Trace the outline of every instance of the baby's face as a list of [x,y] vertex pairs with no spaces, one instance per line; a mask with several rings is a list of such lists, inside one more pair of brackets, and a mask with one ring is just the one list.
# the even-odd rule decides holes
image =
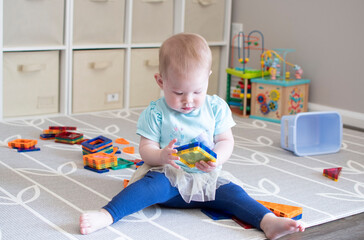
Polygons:
[[168,71],[167,75],[167,79],[162,79],[163,83],[163,89],[166,102],[168,106],[176,111],[186,114],[191,112],[201,107],[205,101],[208,85],[208,80],[210,73],[206,70],[196,69],[183,76],[172,71]]

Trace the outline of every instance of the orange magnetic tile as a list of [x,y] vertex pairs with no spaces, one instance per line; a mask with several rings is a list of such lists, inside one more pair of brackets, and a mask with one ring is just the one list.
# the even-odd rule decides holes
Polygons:
[[29,148],[33,147],[37,144],[37,140],[27,139],[18,139],[8,142],[8,146],[12,148]]
[[259,202],[274,213],[275,215],[279,217],[283,217],[292,218],[302,214],[302,207],[299,207],[288,205],[276,203],[268,202],[257,200]]
[[133,154],[135,153],[135,148],[133,147],[126,147],[122,149],[124,153]]
[[94,168],[97,169],[101,169],[108,168],[113,166],[117,166],[117,158],[116,156],[112,154],[108,154],[103,152],[99,152],[97,153],[86,155],[83,156],[83,161],[85,166],[89,166]]
[[126,145],[130,144],[129,141],[125,140],[127,139],[121,138],[119,138],[115,140],[116,143]]
[[126,179],[124,179],[123,184],[123,185],[125,189],[128,185],[130,180]]
[[61,130],[53,129],[47,129],[43,130],[43,133],[46,134],[58,134],[62,132]]

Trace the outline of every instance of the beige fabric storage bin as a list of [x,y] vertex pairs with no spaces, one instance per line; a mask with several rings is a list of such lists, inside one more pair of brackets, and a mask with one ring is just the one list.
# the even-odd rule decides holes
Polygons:
[[218,94],[219,82],[219,78],[220,70],[219,72],[220,66],[220,61],[221,47],[210,47],[212,54],[212,73],[210,76],[209,81],[209,85],[207,93],[210,95],[217,94]]
[[125,10],[125,0],[74,0],[74,11],[73,40],[73,44],[116,44],[124,42],[124,32]]
[[73,56],[74,69],[73,70],[73,113],[74,113],[109,110],[112,109],[119,109],[123,107],[124,61],[125,50],[117,49],[119,50],[84,50],[74,51]]
[[173,17],[174,13],[173,0],[133,0],[132,29],[132,43],[148,43],[161,42],[173,34],[173,24],[174,22]]
[[59,51],[41,51],[39,52],[8,52],[4,53],[4,73],[3,95],[4,117],[15,117],[19,116],[57,113],[59,110]]
[[154,74],[159,72],[159,51],[158,47],[153,49],[133,49],[131,52],[131,62],[130,85],[130,107],[136,107],[147,106],[152,101],[157,100],[160,96],[160,89],[156,82],[155,83]]
[[3,0],[4,24],[3,41],[5,47],[16,46],[26,46],[49,45],[59,45],[63,44],[64,14],[65,7],[64,6],[64,0],[39,0],[35,1],[27,0]]
[[185,27],[183,31],[188,32],[196,33],[201,35],[208,41],[221,41],[223,40],[225,12],[225,0],[186,0],[185,19]]

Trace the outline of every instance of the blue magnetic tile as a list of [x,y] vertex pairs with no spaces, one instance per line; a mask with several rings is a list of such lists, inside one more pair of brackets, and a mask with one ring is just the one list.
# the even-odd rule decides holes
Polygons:
[[[112,142],[112,140],[107,138],[103,136],[98,136],[98,137],[91,139],[82,143],[82,147],[83,146],[91,150],[93,150],[99,148]],[[92,144],[90,143],[94,142],[97,141],[101,141],[100,143],[96,144]]]
[[85,170],[86,169],[94,172],[101,173],[109,172],[109,169],[102,169],[100,170],[92,168],[88,166],[84,166]]

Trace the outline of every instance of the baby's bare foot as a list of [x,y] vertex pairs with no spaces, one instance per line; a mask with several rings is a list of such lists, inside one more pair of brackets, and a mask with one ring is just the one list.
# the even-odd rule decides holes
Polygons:
[[272,240],[277,239],[288,234],[294,233],[297,232],[303,232],[305,229],[304,223],[300,221],[296,221],[288,218],[278,217],[273,214],[274,213],[269,213],[264,216],[261,222],[261,228],[264,232],[267,238]]
[[102,209],[98,211],[90,211],[83,213],[80,217],[80,230],[81,234],[89,234],[93,232],[106,227],[112,224],[113,223],[113,219],[109,212],[104,209]]

